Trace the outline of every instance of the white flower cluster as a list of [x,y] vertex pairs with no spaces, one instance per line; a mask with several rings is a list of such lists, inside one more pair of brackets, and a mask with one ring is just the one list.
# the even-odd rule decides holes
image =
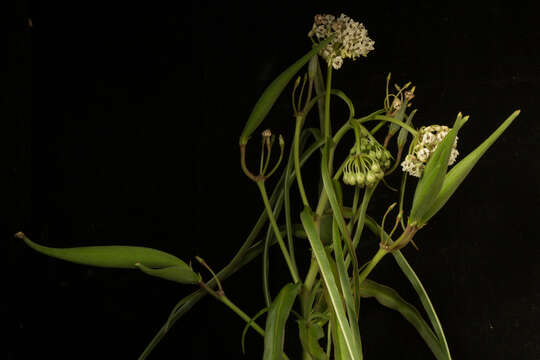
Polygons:
[[[432,126],[425,127],[420,130],[418,134],[418,143],[414,148],[413,153],[406,156],[405,160],[401,164],[403,171],[408,173],[413,176],[417,177],[421,176],[427,162],[441,141],[443,140],[450,130],[447,126],[431,125]],[[457,146],[457,138],[456,136],[450,155],[448,165],[454,164],[459,153],[456,148]]]
[[354,60],[358,57],[367,55],[369,51],[374,50],[374,41],[368,37],[368,33],[363,24],[356,22],[342,13],[337,19],[332,15],[316,15],[312,29],[307,35],[310,37],[316,36],[319,41],[323,40],[334,34],[336,35],[325,48],[321,51],[320,55],[335,69],[339,69],[343,63],[343,59],[348,58]]

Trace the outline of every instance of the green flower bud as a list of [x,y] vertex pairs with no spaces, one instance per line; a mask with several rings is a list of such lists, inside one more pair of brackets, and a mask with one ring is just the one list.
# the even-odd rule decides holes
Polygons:
[[365,175],[362,173],[357,173],[355,177],[356,185],[363,186],[365,181]]

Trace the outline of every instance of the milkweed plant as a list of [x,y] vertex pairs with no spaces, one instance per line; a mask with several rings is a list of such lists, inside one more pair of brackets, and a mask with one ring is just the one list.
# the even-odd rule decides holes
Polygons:
[[[173,307],[169,317],[138,359],[145,359],[173,325],[206,295],[210,295],[236,313],[246,325],[240,340],[243,352],[246,334],[250,328],[264,338],[263,360],[288,359],[284,342],[286,322],[296,323],[304,360],[347,359],[363,359],[362,337],[358,327],[361,299],[373,297],[383,306],[398,312],[413,326],[437,359],[451,359],[450,351],[439,319],[424,287],[401,251],[409,243],[415,246],[414,239],[431,218],[443,207],[486,151],[521,112],[515,111],[471,153],[459,160],[458,133],[469,118],[459,113],[451,126],[435,124],[418,128],[413,125],[415,88],[410,84],[390,86],[390,74],[386,80],[386,92],[382,108],[363,116],[357,116],[352,100],[342,91],[333,87],[332,73],[374,50],[374,42],[363,25],[342,14],[337,18],[331,15],[316,15],[309,36],[313,48],[278,76],[266,89],[255,105],[239,138],[240,168],[259,189],[264,209],[244,243],[227,266],[215,274],[202,258],[196,257],[198,271],[176,256],[154,249],[132,246],[95,246],[71,248],[52,248],[37,244],[20,232],[15,235],[38,252],[67,261],[93,266],[137,269],[151,276],[199,287]],[[263,256],[262,287],[265,302],[257,314],[247,314],[226,295],[222,282],[258,256]],[[270,111],[278,98],[293,78],[292,87],[292,112],[294,116],[294,137],[288,148],[282,136],[277,137],[268,130],[263,131],[255,158],[261,158],[257,170],[249,169],[247,145]],[[416,292],[427,315],[425,320],[419,310],[405,300],[392,288],[368,278],[373,270],[386,255],[391,255]],[[396,170],[401,172],[401,185],[382,219],[377,220],[366,213],[377,189],[388,187],[385,178]],[[290,281],[276,294],[270,293],[268,255],[273,244],[278,245],[290,274]],[[320,156],[319,198],[309,198],[303,183],[315,179],[302,177],[302,165],[315,154]],[[380,238],[379,246],[367,247],[372,257],[365,265],[358,262],[357,247],[366,235],[366,229]],[[334,153],[349,132],[354,141],[342,163],[335,163]],[[308,269],[297,267],[296,248],[309,245],[311,257]],[[332,117],[331,106],[334,99],[345,103],[349,110],[346,120]],[[294,215],[291,209],[291,187],[297,188],[304,210]],[[416,184],[411,204],[404,203],[407,180]],[[269,197],[265,183],[271,176],[280,177]]]

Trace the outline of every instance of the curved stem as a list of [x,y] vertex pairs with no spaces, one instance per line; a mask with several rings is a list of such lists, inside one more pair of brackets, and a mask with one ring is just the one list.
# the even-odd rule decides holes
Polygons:
[[289,268],[289,270],[293,279],[294,283],[298,283],[300,281],[299,278],[298,273],[292,262],[290,257],[286,246],[284,242],[273,214],[272,209],[269,202],[264,183],[264,181],[258,181],[257,184],[261,194],[268,216],[270,222],[274,231],[277,240],[286,262]]
[[296,118],[296,123],[294,139],[294,162],[296,177],[301,198],[304,206],[309,208],[309,203],[305,191],[301,175],[299,155],[299,148],[300,136],[303,119],[303,115],[298,115]]
[[412,136],[416,136],[417,132],[414,128],[407,124],[401,121],[395,119],[391,117],[383,115],[376,115],[372,118],[364,119],[360,119],[356,120],[360,123],[363,123],[372,120],[380,120],[390,122],[400,126],[400,127],[404,128],[412,134]]
[[219,294],[202,282],[201,281],[200,286],[215,298],[231,309],[231,310],[248,323],[250,324],[250,326],[262,336],[264,337],[265,333],[264,330],[239,308],[223,294]]

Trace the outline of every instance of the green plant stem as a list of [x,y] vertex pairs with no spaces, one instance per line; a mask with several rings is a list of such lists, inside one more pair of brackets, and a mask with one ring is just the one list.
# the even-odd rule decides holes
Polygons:
[[368,205],[375,190],[377,185],[369,187],[366,188],[360,208],[358,212],[357,219],[353,219],[357,222],[357,226],[353,241],[353,245],[355,249],[357,247],[363,230]]
[[399,249],[407,244],[413,237],[417,230],[417,228],[413,226],[408,226],[401,235],[395,242],[391,243],[391,238],[388,242],[392,244],[385,246],[381,244],[381,246],[377,252],[368,264],[360,274],[359,279],[359,285],[363,282],[374,268],[386,254],[390,253],[395,250],[399,250]]
[[248,323],[250,324],[250,326],[262,336],[264,337],[265,333],[263,329],[256,323],[246,314],[237,306],[231,301],[229,300],[227,296],[222,293],[218,293],[205,284],[206,283],[201,282],[200,285],[202,288],[215,298],[231,309],[231,310]]
[[264,183],[264,181],[258,181],[257,184],[261,194],[268,216],[270,222],[274,230],[275,235],[288,267],[294,282],[294,283],[298,283],[300,281],[297,270],[292,262],[290,257],[286,246],[280,232],[272,211],[272,208],[269,201]]
[[362,283],[376,266],[388,252],[388,251],[382,248],[380,248],[377,252],[366,267],[363,269],[359,276],[359,284],[363,284]]
[[300,168],[299,150],[300,136],[303,119],[303,115],[298,115],[296,118],[296,123],[294,139],[294,163],[297,181],[300,195],[302,199],[304,206],[309,208],[309,202],[306,195],[302,179]]
[[326,90],[325,99],[325,108],[324,135],[324,139],[328,141],[331,135],[330,126],[330,98],[331,92],[332,70],[332,66],[329,65],[327,68]]
[[[253,319],[246,314],[237,306],[231,301],[222,293],[218,293],[206,285],[206,284],[201,281],[200,286],[215,298],[221,302],[229,308],[241,318],[258,333],[264,338],[265,332]],[[282,353],[283,358],[288,359],[287,354]]]
[[383,115],[376,115],[372,118],[366,119],[359,119],[358,122],[361,123],[372,120],[380,120],[390,122],[400,126],[400,127],[404,128],[411,133],[414,138],[417,134],[417,131],[411,126],[401,121],[395,119],[391,117]]

